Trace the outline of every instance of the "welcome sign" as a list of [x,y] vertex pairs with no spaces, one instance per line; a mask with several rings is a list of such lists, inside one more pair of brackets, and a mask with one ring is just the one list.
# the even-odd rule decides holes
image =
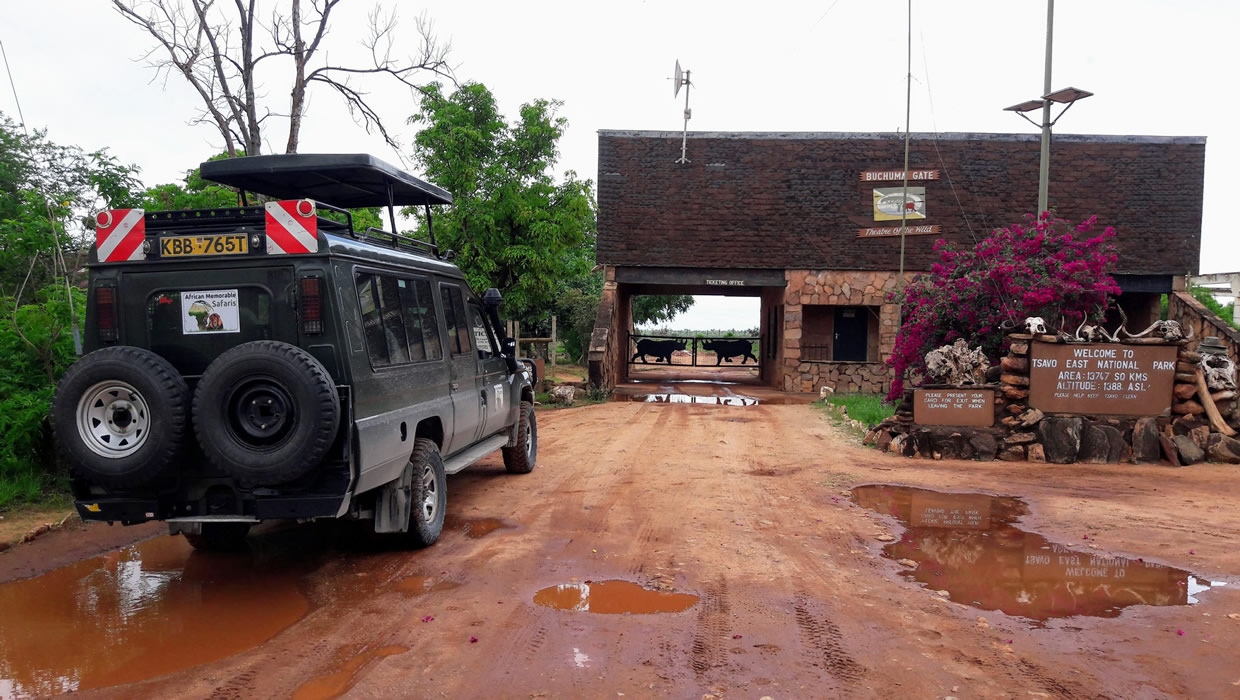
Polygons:
[[905,219],[926,219],[926,200],[924,187],[908,187],[906,197],[902,186],[898,188],[874,188],[873,193],[874,221],[888,221]]

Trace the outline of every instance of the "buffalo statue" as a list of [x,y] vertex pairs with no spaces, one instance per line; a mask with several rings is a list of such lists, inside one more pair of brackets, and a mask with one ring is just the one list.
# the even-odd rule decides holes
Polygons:
[[671,364],[673,353],[678,350],[684,350],[686,346],[685,340],[663,340],[641,339],[636,341],[637,351],[629,361],[634,363],[640,355],[643,363],[649,363],[645,356],[650,355],[656,358],[656,362],[662,361]]
[[706,350],[715,352],[717,356],[717,367],[724,361],[732,362],[732,358],[743,356],[742,365],[751,358],[756,365],[759,361],[752,353],[752,340],[733,340],[715,339],[713,340],[703,340],[702,347]]

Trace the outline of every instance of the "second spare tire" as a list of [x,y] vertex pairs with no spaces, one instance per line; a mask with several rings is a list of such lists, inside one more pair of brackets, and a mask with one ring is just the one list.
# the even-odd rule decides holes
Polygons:
[[298,347],[278,341],[254,341],[237,346],[219,356],[205,371],[195,391],[192,405],[194,430],[199,446],[215,466],[238,479],[245,486],[264,486],[284,483],[302,476],[320,463],[335,439],[340,417],[339,395],[330,375],[318,360]]

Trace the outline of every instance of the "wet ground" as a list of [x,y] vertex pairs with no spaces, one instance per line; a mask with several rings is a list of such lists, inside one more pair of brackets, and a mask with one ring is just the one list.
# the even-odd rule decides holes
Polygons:
[[87,697],[621,697],[989,697],[1235,697],[1240,694],[1240,510],[1234,507],[1237,467],[1070,466],[905,460],[867,450],[807,406],[767,404],[735,406],[637,401],[540,414],[539,466],[532,475],[509,476],[495,456],[449,480],[449,524],[437,546],[419,552],[394,551],[340,527],[264,527],[241,555],[196,555],[176,538],[156,538],[125,548],[123,539],[151,537],[155,529],[99,528],[51,535],[0,555],[0,694],[49,694],[77,688]]

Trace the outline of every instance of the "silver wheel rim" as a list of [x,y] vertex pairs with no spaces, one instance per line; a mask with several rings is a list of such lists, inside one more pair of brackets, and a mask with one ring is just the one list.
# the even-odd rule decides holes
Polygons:
[[434,521],[438,505],[437,502],[438,498],[437,485],[433,468],[428,463],[423,470],[422,479],[424,496],[422,506],[425,521],[429,523]]
[[528,459],[533,453],[533,432],[532,427],[527,421],[525,437],[525,451]]
[[150,427],[150,413],[148,405],[143,396],[130,384],[117,380],[109,380],[95,384],[84,392],[78,404],[77,417],[78,432],[83,442],[91,451],[105,458],[117,459],[129,456],[141,448],[147,439]]

